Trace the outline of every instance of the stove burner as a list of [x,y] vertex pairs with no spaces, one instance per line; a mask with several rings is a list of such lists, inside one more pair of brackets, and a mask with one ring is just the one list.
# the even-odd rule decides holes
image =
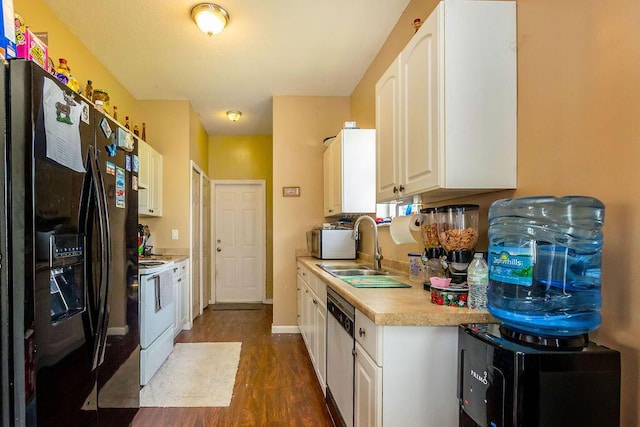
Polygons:
[[499,331],[503,337],[513,342],[526,345],[543,350],[578,351],[583,349],[588,346],[588,334],[584,334],[575,336],[559,337],[548,337],[532,335],[527,333],[510,328],[504,325],[500,325]]

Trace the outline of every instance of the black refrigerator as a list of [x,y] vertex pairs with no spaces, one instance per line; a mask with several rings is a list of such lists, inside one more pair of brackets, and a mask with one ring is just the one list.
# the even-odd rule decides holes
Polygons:
[[134,136],[32,62],[12,59],[3,65],[0,75],[0,102],[4,115],[1,165],[3,210],[0,216],[0,294],[2,378],[2,426],[125,426],[131,424],[139,406],[139,329],[138,322],[137,191],[138,159]]

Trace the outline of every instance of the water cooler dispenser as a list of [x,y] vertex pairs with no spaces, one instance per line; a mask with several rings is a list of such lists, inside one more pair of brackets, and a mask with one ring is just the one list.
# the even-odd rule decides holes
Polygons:
[[458,342],[459,354],[458,398],[460,403],[459,427],[614,427],[620,424],[620,356],[618,352],[590,342],[585,348],[564,350],[535,348],[532,344],[517,343],[506,337],[504,328],[497,324],[469,324],[460,326]]
[[459,347],[458,397],[460,405],[460,427],[499,427],[506,426],[533,427],[616,427],[620,421],[620,354],[616,351],[590,342],[588,334],[600,326],[602,226],[604,221],[604,204],[592,197],[574,196],[559,198],[546,196],[497,200],[489,208],[489,284],[487,290],[487,309],[501,324],[473,324],[460,326],[458,343]]

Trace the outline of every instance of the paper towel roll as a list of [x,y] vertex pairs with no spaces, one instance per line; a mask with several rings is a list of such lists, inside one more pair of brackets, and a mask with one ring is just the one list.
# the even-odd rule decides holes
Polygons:
[[421,226],[422,217],[418,214],[407,216],[401,216],[393,218],[390,225],[390,233],[393,240],[396,244],[417,243],[417,241],[413,236],[412,231],[419,231]]

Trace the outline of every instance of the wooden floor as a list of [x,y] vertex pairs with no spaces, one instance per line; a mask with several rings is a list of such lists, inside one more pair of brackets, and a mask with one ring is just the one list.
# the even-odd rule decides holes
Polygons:
[[331,426],[330,417],[324,402],[324,398],[300,334],[271,334],[272,305],[263,305],[261,310],[235,310],[221,311],[205,310],[204,314],[195,320],[193,330],[181,332],[175,342],[242,342],[241,355],[232,399],[229,407],[180,408],[141,408],[133,422],[133,427],[192,426]]

